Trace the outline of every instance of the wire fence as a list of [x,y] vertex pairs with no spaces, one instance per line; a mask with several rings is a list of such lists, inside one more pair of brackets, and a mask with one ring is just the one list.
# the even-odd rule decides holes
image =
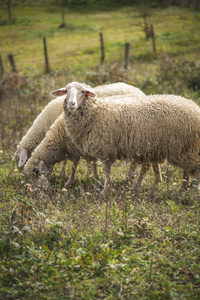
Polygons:
[[[50,69],[51,63],[59,62],[60,63],[64,63],[64,60],[55,56],[51,55],[49,56],[48,52],[47,41],[46,37],[43,37],[43,57],[39,58],[33,57],[34,58],[29,58],[21,59],[21,55],[20,55],[16,53],[6,53],[5,51],[1,53],[0,58],[0,74],[2,77],[5,70],[5,69],[3,65],[2,55],[7,57],[11,72],[17,72],[18,70],[18,61],[23,62],[23,64],[27,64],[27,69],[29,64],[29,66],[33,66],[37,64],[43,65],[44,74],[45,73],[49,73]],[[130,43],[128,42],[124,44],[124,69],[127,70],[129,66],[130,56]],[[100,63],[103,64],[105,63],[105,51],[103,34],[101,31],[99,35],[100,45]],[[156,47],[154,29],[152,24],[151,26],[152,33],[151,38],[152,36],[152,42],[153,52],[156,52]],[[72,55],[76,55],[76,52],[73,52]]]

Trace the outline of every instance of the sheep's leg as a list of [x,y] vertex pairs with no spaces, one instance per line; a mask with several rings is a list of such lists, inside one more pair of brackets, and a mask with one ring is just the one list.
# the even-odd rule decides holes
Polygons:
[[196,169],[193,174],[191,171],[189,174],[192,175],[194,174],[193,185],[194,185],[191,189],[191,191],[195,190],[196,191],[200,191],[200,170],[198,169]]
[[135,176],[136,175],[136,171],[138,167],[139,164],[133,160],[132,159],[130,165],[129,170],[126,177],[127,180],[132,180]]
[[153,172],[154,170],[155,181],[155,185],[159,185],[162,181],[162,177],[160,165],[157,163],[153,162],[152,164]]
[[150,167],[150,163],[146,163],[148,164],[142,164],[142,168],[141,169],[140,174],[137,181],[135,185],[135,187],[137,190],[140,186],[141,188],[142,183],[144,179],[147,174],[148,171]]
[[97,167],[96,162],[95,160],[92,164],[92,168],[95,182],[95,187],[98,188],[100,186],[98,172],[97,171]]
[[91,161],[93,162],[89,161],[89,163],[87,160],[87,176],[89,176],[92,171],[95,179],[96,180],[98,181],[99,179],[97,171],[97,168],[96,161]]
[[194,178],[194,172],[190,172],[186,170],[183,170],[183,177],[181,186],[178,192],[180,194],[188,190],[189,186],[189,184],[190,180]]
[[65,185],[63,186],[66,188],[70,185],[74,183],[74,179],[76,170],[79,160],[77,161],[76,161],[72,163],[72,167],[69,179]]
[[105,162],[107,163],[103,163],[102,166],[105,174],[104,187],[103,192],[102,190],[101,195],[108,193],[110,190],[111,184],[111,180],[110,175],[111,163],[109,162]]
[[61,164],[61,170],[59,176],[63,178],[66,178],[66,166],[67,160],[63,160]]
[[91,172],[92,167],[91,162],[87,162],[89,161],[85,162],[87,163],[87,172],[86,176],[89,177]]
[[189,171],[183,170],[183,177],[181,186],[179,190],[179,193],[181,193],[187,190],[189,186],[190,175],[189,177]]

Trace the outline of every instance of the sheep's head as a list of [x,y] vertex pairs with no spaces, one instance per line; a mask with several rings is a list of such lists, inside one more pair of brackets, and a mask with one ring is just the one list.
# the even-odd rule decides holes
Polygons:
[[30,156],[30,154],[28,150],[20,145],[19,146],[18,144],[17,149],[14,154],[13,158],[16,162],[17,166],[19,170],[19,171],[23,173],[24,166],[26,162]]
[[83,84],[77,82],[73,82],[69,84],[64,88],[63,88],[56,90],[51,93],[54,96],[61,96],[66,94],[66,98],[64,102],[64,109],[67,109],[72,112],[74,111],[81,106],[84,100],[89,96],[96,99],[96,93],[89,87]]
[[48,165],[43,161],[39,159],[32,157],[31,157],[25,165],[24,168],[24,174],[29,177],[33,175],[34,173],[34,176],[39,177],[41,175],[45,175],[43,176],[48,177],[50,174],[53,167]]
[[31,157],[25,165],[24,168],[24,174],[29,177],[30,177],[33,182],[37,187],[41,187],[45,190],[48,189],[49,185],[48,178],[52,171],[53,167],[48,165],[43,161],[39,159],[32,157]]

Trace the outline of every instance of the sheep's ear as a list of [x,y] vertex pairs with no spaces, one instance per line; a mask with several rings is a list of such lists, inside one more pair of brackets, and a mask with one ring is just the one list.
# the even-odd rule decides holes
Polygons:
[[18,168],[22,167],[24,165],[28,158],[28,150],[24,148],[23,148],[20,154],[18,165]]
[[47,166],[44,161],[41,160],[39,164],[39,168],[40,172],[44,174],[45,173],[48,171]]
[[56,97],[65,95],[67,92],[65,88],[62,88],[51,92],[51,95],[56,96]]
[[96,93],[89,89],[88,89],[85,91],[88,96],[92,97],[96,97],[97,96]]

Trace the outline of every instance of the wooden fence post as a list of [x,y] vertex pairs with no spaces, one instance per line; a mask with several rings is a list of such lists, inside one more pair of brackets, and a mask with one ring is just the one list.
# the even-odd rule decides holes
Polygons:
[[63,5],[61,8],[61,17],[62,21],[58,28],[64,28],[66,26],[65,21],[65,13]]
[[153,47],[153,52],[156,53],[156,46],[155,39],[154,28],[152,24],[151,27],[151,32]]
[[129,62],[129,57],[130,43],[128,42],[126,43],[125,44],[125,59],[124,57],[125,60],[124,69],[126,69],[127,71]]
[[7,54],[7,56],[9,60],[11,67],[11,68],[13,72],[17,72],[15,64],[14,58],[12,53],[8,53],[10,54]]
[[101,49],[101,62],[103,65],[105,57],[104,52],[104,48],[103,35],[104,34],[100,33],[100,37]]
[[4,72],[2,60],[1,55],[0,56],[0,77],[2,77]]
[[45,62],[45,72],[48,73],[49,73],[49,66],[48,57],[47,50],[46,37],[43,37],[44,50]]

